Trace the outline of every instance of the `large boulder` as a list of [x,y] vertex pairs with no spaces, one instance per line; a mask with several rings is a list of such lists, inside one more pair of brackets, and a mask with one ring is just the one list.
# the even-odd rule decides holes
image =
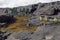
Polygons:
[[15,21],[15,20],[13,16],[9,15],[1,15],[0,18],[0,23],[9,23],[7,24],[12,23]]
[[14,23],[16,19],[11,15],[1,15],[0,18],[0,27],[5,27],[12,23]]
[[60,11],[60,3],[59,5],[60,2],[53,2],[49,3],[42,3],[38,6],[37,10],[32,14],[36,15],[58,15],[58,14]]

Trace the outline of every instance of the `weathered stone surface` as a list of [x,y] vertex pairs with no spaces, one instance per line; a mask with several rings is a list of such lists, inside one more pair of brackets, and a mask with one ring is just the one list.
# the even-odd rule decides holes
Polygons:
[[[31,32],[27,30],[24,30],[16,33],[12,33],[10,37],[9,35],[11,34],[8,32],[0,32],[0,37],[1,35],[0,39],[2,40],[6,40],[4,39],[9,40],[60,40],[60,27],[59,23],[60,25],[59,21],[58,23],[52,23],[49,25],[44,25],[45,23],[43,21],[43,25],[38,27],[34,32]],[[59,18],[60,16],[60,2],[53,2],[49,3],[40,3],[34,6],[35,5],[33,5],[29,7],[28,8],[32,9],[30,10],[32,15],[32,17],[24,19],[26,21],[28,21],[27,26],[40,25],[40,22],[38,18],[42,15],[52,16],[57,17]],[[6,20],[4,18],[7,18],[4,16],[3,19]],[[11,16],[7,17],[9,18]],[[8,38],[6,37],[9,36]],[[1,8],[0,10],[1,12]],[[9,20],[11,19],[9,19],[7,19]],[[24,7],[23,6],[23,8],[24,8]],[[26,6],[26,8],[27,8],[27,7]],[[35,7],[36,7],[36,8],[35,9]],[[19,8],[18,7],[18,9],[19,9]],[[4,9],[3,8],[3,10],[4,10]],[[34,16],[33,17],[33,15],[34,15]],[[2,20],[1,21],[2,23]],[[3,23],[4,23],[4,22],[3,21]]]
[[49,3],[43,3],[39,5],[37,9],[33,14],[38,16],[39,15],[58,15],[60,11],[60,3],[59,5],[60,2],[53,2]]
[[0,40],[4,40],[8,38],[8,37],[11,33],[12,32],[6,31],[0,31]]
[[15,34],[17,35],[14,35],[16,39],[24,40],[24,39],[28,40],[29,36],[30,38],[31,32],[27,31],[29,30],[25,30],[17,33]]
[[60,40],[60,27],[59,26],[55,27],[57,26],[40,26],[32,33],[27,30],[25,30],[15,33],[11,34],[14,36],[11,37],[10,35],[9,39],[22,40]]

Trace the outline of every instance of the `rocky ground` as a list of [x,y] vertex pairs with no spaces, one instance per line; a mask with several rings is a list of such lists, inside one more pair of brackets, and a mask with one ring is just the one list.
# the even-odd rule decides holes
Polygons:
[[6,40],[60,40],[60,27],[58,26],[40,26],[33,32],[31,32],[27,30],[24,30],[16,33],[12,33]]
[[[40,3],[35,5],[35,6],[37,6],[37,8],[34,8],[34,10],[33,9],[31,11],[32,14],[31,15],[29,18],[27,18],[28,16],[26,18],[24,17],[23,20],[20,20],[21,18],[18,18],[19,19],[19,21],[17,21],[17,23],[16,22],[14,26],[12,26],[13,27],[16,26],[19,23],[19,21],[22,22],[23,22],[22,24],[21,23],[19,25],[20,25],[19,27],[17,26],[18,28],[20,27],[21,28],[20,26],[22,26],[23,27],[24,26],[25,29],[21,30],[17,32],[11,30],[6,30],[6,31],[2,30],[0,31],[0,40],[60,40],[60,21],[57,22],[53,22],[51,23],[51,22],[49,22],[48,23],[43,21],[43,22],[40,22],[40,20],[39,20],[40,16],[47,16],[47,17],[57,17],[57,18],[60,18],[60,2],[58,1],[58,2],[51,2],[51,3]],[[33,30],[36,25],[37,26],[36,29],[33,31],[27,30],[25,27],[29,28],[29,27],[33,27]],[[25,25],[22,26],[23,23],[25,23]],[[25,23],[25,21],[29,21]],[[6,22],[7,20],[5,20]],[[41,25],[41,23],[43,24]],[[4,23],[2,22],[5,25]],[[32,11],[34,11],[32,12]],[[23,21],[23,20],[25,20]],[[34,6],[33,6],[34,7]],[[20,16],[21,17],[21,16]],[[4,18],[3,18],[4,19]],[[2,19],[1,19],[2,20]]]

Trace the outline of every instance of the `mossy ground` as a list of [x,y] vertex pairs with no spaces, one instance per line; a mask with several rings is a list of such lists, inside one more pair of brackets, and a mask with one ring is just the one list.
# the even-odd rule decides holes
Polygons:
[[29,22],[27,21],[22,20],[25,18],[28,18],[32,16],[33,15],[15,15],[16,21],[16,22],[9,25],[7,25],[9,26],[5,28],[1,28],[1,30],[11,30],[17,32],[23,30],[28,30],[32,32],[32,31],[36,30],[36,29],[38,26],[27,27],[26,24]]

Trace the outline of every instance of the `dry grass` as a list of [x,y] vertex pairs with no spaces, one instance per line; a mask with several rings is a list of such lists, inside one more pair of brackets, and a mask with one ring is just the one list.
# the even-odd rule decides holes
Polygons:
[[26,15],[22,16],[24,15],[18,15],[20,16],[15,16],[16,20],[17,19],[15,23],[8,25],[8,27],[6,28],[1,28],[1,30],[11,30],[17,32],[23,30],[27,30],[32,31],[36,30],[37,26],[29,27],[28,27],[25,25],[29,22],[27,21],[22,20],[25,18],[28,18],[32,16],[30,15]]

